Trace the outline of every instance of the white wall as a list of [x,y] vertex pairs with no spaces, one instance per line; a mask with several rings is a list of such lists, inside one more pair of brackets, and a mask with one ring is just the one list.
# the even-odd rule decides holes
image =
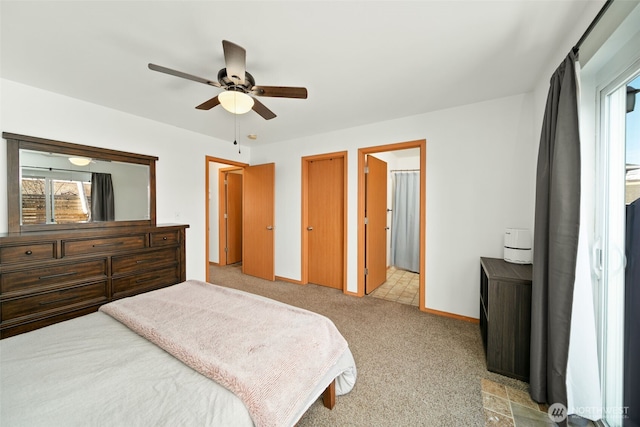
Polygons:
[[[0,128],[4,131],[158,156],[157,171],[157,211],[159,223],[174,222],[191,224],[187,234],[187,277],[201,279],[205,277],[205,155],[254,164],[276,162],[276,275],[297,280],[301,278],[300,254],[301,156],[348,150],[348,291],[357,292],[357,233],[357,148],[422,139],[427,139],[427,207],[426,304],[428,308],[478,318],[478,273],[480,256],[501,257],[503,233],[506,227],[526,227],[532,223],[533,202],[532,119],[531,95],[521,95],[275,144],[243,151],[240,156],[230,143],[2,79],[2,112]],[[6,231],[6,177],[0,173],[0,232]],[[6,146],[2,140],[0,166],[6,165]]]
[[[248,163],[250,149],[244,149],[241,155],[231,143],[178,128],[20,84],[2,79],[0,83],[2,96],[1,102],[0,127],[1,131],[150,155],[159,157],[156,167],[157,223],[182,223],[191,225],[187,232],[187,278],[204,280],[206,271],[205,246],[205,155]],[[8,218],[7,213],[6,173],[0,173],[0,233],[7,231]],[[6,170],[6,142],[3,138],[0,142],[0,170]]]
[[533,160],[532,99],[530,95],[519,95],[486,102],[289,141],[252,148],[252,164],[275,162],[276,166],[276,267],[276,275],[297,280],[301,279],[301,174],[300,157],[348,149],[348,212],[347,287],[350,292],[357,292],[357,149],[359,148],[422,139],[427,139],[426,307],[433,309],[478,318],[479,256],[502,257],[504,229],[508,227],[529,228],[533,221]]

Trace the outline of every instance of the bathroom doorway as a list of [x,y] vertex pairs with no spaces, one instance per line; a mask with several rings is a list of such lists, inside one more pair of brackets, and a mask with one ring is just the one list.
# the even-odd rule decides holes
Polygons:
[[[417,306],[425,311],[425,283],[426,189],[425,169],[426,161],[426,140],[419,140],[400,143],[359,149],[358,215],[358,287],[359,295],[371,295],[380,298]],[[409,235],[404,228],[394,229],[399,226],[393,224],[394,203],[393,198],[396,181],[394,175],[399,173],[411,173],[417,175],[417,191],[415,195],[418,219],[417,230]],[[402,233],[400,241],[415,237],[417,244],[417,266],[411,268],[394,266],[392,260],[392,245],[398,233]],[[374,163],[382,162],[386,163],[385,181],[386,189],[382,190],[377,178],[368,182],[368,170],[369,157],[375,158]],[[369,197],[379,198],[381,190],[385,194],[383,208],[384,221],[381,226],[375,219],[379,214],[380,207],[367,201]],[[368,286],[369,274],[373,271],[378,271],[382,262],[385,274],[381,284],[377,272],[373,277],[373,283]],[[384,228],[384,239],[382,244],[378,235],[380,227]],[[382,261],[376,255],[383,250]]]

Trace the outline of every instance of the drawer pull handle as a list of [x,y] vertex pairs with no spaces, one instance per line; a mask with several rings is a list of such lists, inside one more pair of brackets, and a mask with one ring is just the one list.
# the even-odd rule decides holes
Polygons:
[[167,241],[165,240],[167,240],[169,239],[165,236],[164,235],[163,240]]
[[160,278],[159,276],[155,276],[155,277],[146,278],[144,279],[140,279],[136,280],[136,283],[141,283],[156,280]]
[[27,250],[25,253],[27,256],[32,255],[33,252],[31,250]]
[[76,298],[77,297],[65,297],[67,298],[62,298],[57,300],[42,302],[39,303],[39,305],[47,305],[54,304],[58,303],[72,300]]
[[66,276],[75,275],[78,273],[76,271],[72,271],[70,272],[63,273],[50,275],[44,276],[40,276],[39,278],[40,280]]
[[93,245],[94,248],[108,247],[113,246],[118,246],[123,244],[123,242],[116,242],[114,243],[96,244]]

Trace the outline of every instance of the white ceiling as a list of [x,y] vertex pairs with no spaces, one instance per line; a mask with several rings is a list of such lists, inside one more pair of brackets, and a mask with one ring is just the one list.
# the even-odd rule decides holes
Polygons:
[[[399,1],[253,1],[1,1],[1,77],[222,139],[233,140],[238,125],[242,144],[250,144],[245,135],[257,133],[259,144],[302,137],[532,91],[560,42],[565,42],[572,22],[589,22],[602,6],[605,0]],[[209,111],[195,110],[195,106],[219,93],[221,89],[149,70],[149,62],[213,80],[224,64],[221,40],[226,39],[244,47],[247,52],[246,66],[258,85],[307,87],[308,99],[259,98],[279,116],[267,122],[254,112],[235,117],[219,106]]]

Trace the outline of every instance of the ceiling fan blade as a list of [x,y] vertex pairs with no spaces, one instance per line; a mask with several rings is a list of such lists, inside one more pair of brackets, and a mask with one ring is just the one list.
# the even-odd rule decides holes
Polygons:
[[274,119],[277,115],[270,110],[263,104],[261,102],[254,98],[254,104],[252,108],[252,109],[260,115],[266,120]]
[[245,84],[246,59],[246,50],[240,46],[226,40],[222,40],[227,73],[227,77],[236,84]]
[[276,97],[290,98],[307,99],[307,89],[303,87],[290,87],[268,86],[255,86],[251,89],[251,93],[257,96]]
[[216,96],[212,98],[197,106],[196,109],[205,110],[209,110],[216,106],[220,104],[220,102],[218,96]]
[[150,63],[148,65],[149,69],[171,75],[187,79],[201,83],[217,87],[221,87],[220,83],[206,79],[179,71],[175,70],[165,67]]

